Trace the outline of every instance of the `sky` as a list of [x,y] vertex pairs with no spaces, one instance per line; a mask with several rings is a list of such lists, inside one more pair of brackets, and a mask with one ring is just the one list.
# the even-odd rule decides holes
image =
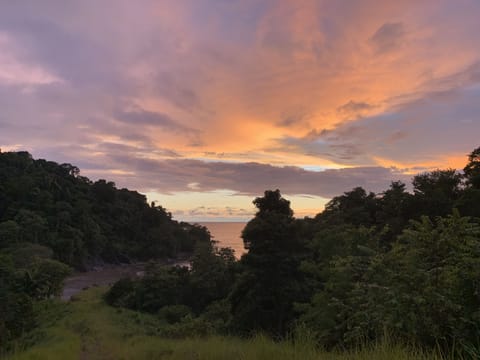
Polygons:
[[289,199],[297,217],[311,216],[321,211],[328,200],[359,185],[369,191],[382,192],[396,179],[408,183],[414,174],[444,168],[464,168],[467,154],[480,145],[480,0],[177,0],[74,0],[0,0],[0,148],[4,151],[27,150],[35,157],[74,164],[92,180],[103,178],[146,194],[149,200],[167,208],[177,220],[247,220],[256,212],[251,201],[268,189],[278,189]]

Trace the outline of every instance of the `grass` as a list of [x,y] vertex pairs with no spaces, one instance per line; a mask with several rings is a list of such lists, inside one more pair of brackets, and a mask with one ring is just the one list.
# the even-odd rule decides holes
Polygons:
[[[171,339],[162,338],[157,335],[158,320],[153,316],[107,306],[102,300],[102,295],[105,289],[93,288],[80,294],[75,300],[67,304],[58,304],[54,307],[45,311],[46,315],[42,326],[37,332],[43,336],[38,343],[26,349],[18,348],[7,358],[12,360],[69,359],[126,359],[199,360],[221,360],[266,359],[285,360],[345,360],[349,359],[382,360],[399,360],[408,359],[441,360],[440,356],[386,343],[379,344],[356,351],[334,353],[317,350],[309,340],[295,342],[291,341],[275,342],[263,335],[248,340],[236,338],[213,336],[203,338]],[[58,317],[59,310],[65,316]]]

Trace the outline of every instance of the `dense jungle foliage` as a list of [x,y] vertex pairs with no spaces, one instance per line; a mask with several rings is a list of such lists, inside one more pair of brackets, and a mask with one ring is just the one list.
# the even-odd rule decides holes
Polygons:
[[209,333],[247,336],[261,331],[279,340],[301,329],[308,332],[320,346],[327,348],[351,348],[380,341],[387,335],[403,343],[411,343],[428,348],[438,348],[453,354],[476,358],[480,357],[480,147],[469,154],[468,163],[463,172],[448,169],[418,174],[412,180],[412,192],[402,182],[394,182],[381,194],[368,193],[359,187],[334,198],[327,204],[324,211],[313,218],[295,219],[288,201],[278,191],[266,191],[264,196],[254,199],[257,214],[246,226],[241,236],[248,251],[237,263],[227,249],[216,249],[214,245],[199,247],[191,268],[149,268],[144,278],[137,281],[125,279],[115,284],[104,298],[109,304],[154,314],[165,322],[162,335],[178,337]]
[[299,331],[289,338],[282,341],[274,340],[260,333],[249,338],[227,336],[209,335],[195,337],[170,334],[166,338],[164,321],[161,316],[108,306],[101,298],[106,288],[94,287],[75,295],[74,301],[67,302],[49,301],[43,308],[41,325],[28,335],[28,341],[24,341],[4,358],[11,360],[67,360],[71,359],[106,360],[116,359],[131,360],[250,360],[412,360],[452,360],[451,356],[444,356],[437,351],[428,350],[387,341],[360,348],[346,350],[330,351],[316,347],[314,339],[306,332]]
[[94,182],[80,175],[79,169],[69,164],[59,164],[41,159],[35,161],[28,152],[0,152],[0,347],[11,339],[18,337],[36,325],[36,302],[61,294],[63,279],[74,269],[82,270],[97,264],[126,262],[171,257],[175,257],[181,253],[192,253],[196,243],[210,243],[210,235],[205,228],[171,220],[171,215],[162,207],[148,204],[144,195],[125,189],[117,189],[114,183],[101,180]]

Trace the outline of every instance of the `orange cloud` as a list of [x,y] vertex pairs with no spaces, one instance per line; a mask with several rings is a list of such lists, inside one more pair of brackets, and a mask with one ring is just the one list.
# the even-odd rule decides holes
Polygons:
[[[476,50],[461,51],[470,41],[458,30],[458,37],[443,41],[443,31],[452,24],[434,23],[424,16],[432,9],[431,5],[414,2],[352,2],[342,5],[313,1],[281,1],[267,7],[256,19],[252,29],[245,29],[247,41],[240,44],[229,44],[227,39],[222,37],[222,23],[217,21],[200,32],[185,25],[182,19],[190,19],[195,8],[181,7],[175,15],[169,17],[169,26],[181,28],[181,63],[187,73],[191,72],[190,65],[199,71],[198,78],[208,79],[200,84],[195,76],[189,79],[201,108],[194,115],[178,113],[179,119],[185,119],[202,129],[200,150],[212,152],[260,154],[262,149],[270,148],[271,140],[284,136],[300,136],[312,129],[330,129],[340,122],[355,121],[358,116],[376,115],[395,107],[407,96],[416,96],[432,89],[434,80],[452,73],[474,62],[480,56]],[[166,142],[190,154],[197,150],[168,135],[156,134],[162,144]],[[285,164],[291,163],[290,157],[281,150],[270,156],[284,159]],[[290,121],[289,126],[278,126],[299,113],[305,115],[298,122]],[[316,156],[315,164],[327,165],[330,160]],[[453,57],[444,50],[458,48],[460,56]],[[198,61],[192,65],[184,58],[194,58]],[[305,154],[296,154],[310,164],[312,159],[306,160]],[[250,11],[248,3],[240,9],[246,12]],[[172,104],[159,106],[160,111],[169,108]],[[364,105],[355,111],[355,103]],[[212,17],[219,14],[214,11]]]
[[[35,153],[81,164],[97,176],[115,175],[127,185],[149,189],[148,181],[140,179],[141,167],[150,164],[163,184],[171,184],[180,179],[182,184],[196,184],[197,177],[208,178],[213,161],[237,166],[214,173],[223,176],[225,170],[246,171],[252,161],[260,166],[275,165],[278,176],[292,175],[283,166],[297,166],[295,174],[314,179],[319,174],[303,173],[300,169],[343,169],[348,172],[357,167],[396,167],[409,173],[437,167],[464,167],[464,155],[479,145],[480,50],[476,34],[480,32],[479,3],[475,0],[423,2],[415,1],[240,0],[236,1],[188,0],[179,2],[142,0],[138,2],[107,0],[100,4],[88,2],[73,2],[61,7],[50,4],[24,4],[12,2],[2,7],[0,42],[0,141],[4,149],[25,143]],[[227,186],[237,189],[234,177],[227,180],[211,181],[208,192]],[[194,167],[190,172],[172,165],[172,159]],[[248,187],[258,191],[266,182]],[[362,181],[376,172],[362,173]],[[315,189],[313,181],[301,185]],[[113,163],[100,165],[99,158]],[[117,157],[115,162],[109,157],[113,152]]]

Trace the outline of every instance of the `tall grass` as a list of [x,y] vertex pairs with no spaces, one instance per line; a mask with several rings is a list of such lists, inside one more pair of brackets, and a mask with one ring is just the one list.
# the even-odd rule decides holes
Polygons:
[[93,288],[81,294],[77,300],[69,304],[67,316],[39,330],[45,335],[39,343],[27,349],[18,348],[7,358],[16,360],[59,359],[153,359],[176,360],[239,360],[247,359],[270,360],[345,360],[349,359],[370,360],[404,360],[408,359],[431,360],[443,360],[448,358],[434,353],[428,353],[414,347],[396,345],[388,340],[354,350],[339,352],[328,352],[317,349],[313,340],[307,331],[300,331],[284,342],[275,342],[262,334],[250,339],[242,339],[231,337],[212,336],[201,338],[167,339],[156,336],[158,320],[153,316],[126,310],[115,309],[105,305],[101,299],[103,289]]

